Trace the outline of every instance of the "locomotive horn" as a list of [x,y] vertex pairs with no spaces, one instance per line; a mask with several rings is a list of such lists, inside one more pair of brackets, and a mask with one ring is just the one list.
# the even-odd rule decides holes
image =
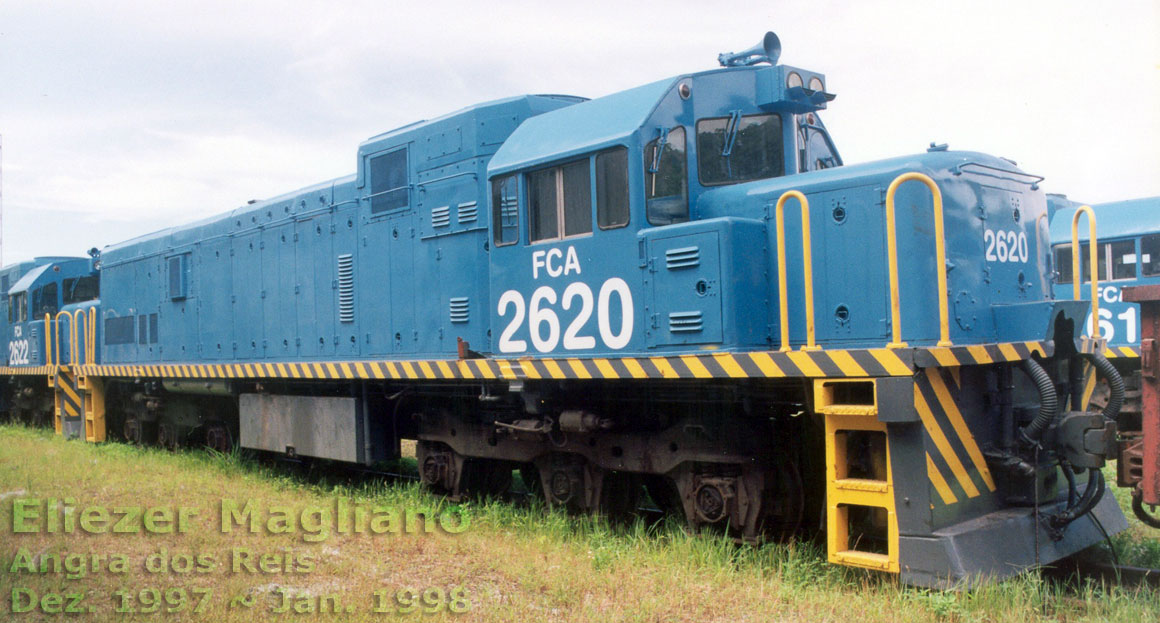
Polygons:
[[741,66],[748,66],[763,62],[767,62],[775,66],[781,52],[781,45],[778,36],[770,30],[764,36],[760,43],[744,51],[736,53],[723,53],[718,56],[718,60],[722,67]]

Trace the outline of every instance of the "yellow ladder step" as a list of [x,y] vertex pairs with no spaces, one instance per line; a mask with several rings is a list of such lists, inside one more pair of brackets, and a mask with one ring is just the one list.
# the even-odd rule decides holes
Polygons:
[[825,405],[818,408],[818,413],[829,415],[873,416],[877,415],[878,411],[876,405]]
[[848,478],[846,479],[836,479],[834,482],[835,489],[839,491],[848,491],[864,493],[872,493],[887,494],[890,490],[890,483],[880,480],[866,479]]
[[890,570],[892,562],[890,556],[882,554],[852,550],[834,551],[831,557],[832,561],[842,564],[878,570]]

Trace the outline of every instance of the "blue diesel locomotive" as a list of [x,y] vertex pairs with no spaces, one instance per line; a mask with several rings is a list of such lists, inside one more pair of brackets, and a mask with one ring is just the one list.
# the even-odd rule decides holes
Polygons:
[[[1124,294],[1160,286],[1160,196],[1094,205],[1088,212],[1062,195],[1049,195],[1052,242],[1057,269],[1057,294],[1062,298],[1074,297],[1079,282],[1081,292],[1091,292],[1091,228],[1083,226],[1085,213],[1099,224],[1095,251],[1097,270],[1098,325],[1093,327],[1092,312],[1088,313],[1083,327],[1084,335],[1099,337],[1108,343],[1106,355],[1121,373],[1125,382],[1124,402],[1118,421],[1119,441],[1117,485],[1133,488],[1133,508],[1138,517],[1147,524],[1160,528],[1160,515],[1155,506],[1148,512],[1144,500],[1160,499],[1160,486],[1154,481],[1160,476],[1160,461],[1146,459],[1153,456],[1145,448],[1153,443],[1148,435],[1160,436],[1160,429],[1154,421],[1158,408],[1154,401],[1149,401],[1145,379],[1155,378],[1154,372],[1142,370],[1142,343],[1147,337],[1149,319],[1139,303],[1126,301]],[[1100,382],[1091,369],[1084,377],[1083,404],[1098,407],[1106,404],[1110,390],[1106,383]],[[1080,249],[1080,280],[1075,279],[1072,248],[1077,242]]]
[[[517,470],[549,503],[580,512],[615,514],[635,509],[642,494],[699,528],[718,527],[748,541],[824,529],[831,562],[898,573],[906,583],[942,585],[1002,576],[1079,551],[1126,526],[1098,471],[1114,448],[1122,380],[1081,328],[1089,302],[1054,297],[1046,199],[1033,177],[1002,158],[933,146],[923,154],[846,166],[819,115],[834,98],[820,73],[777,64],[780,43],[771,32],[750,51],[720,56],[720,69],[677,76],[596,99],[541,94],[489,102],[373,137],[357,148],[357,173],[104,249],[71,278],[99,275],[99,292],[13,318],[12,331],[40,331],[29,361],[10,360],[3,372],[32,392],[46,392],[60,432],[100,442],[109,427],[130,440],[174,445],[193,441],[367,464],[397,455],[401,438],[416,439],[421,480],[449,496],[503,492]],[[1108,381],[1112,393],[1102,412],[1083,411],[1073,395],[1078,372],[1091,366]],[[11,300],[42,282],[8,290]]]

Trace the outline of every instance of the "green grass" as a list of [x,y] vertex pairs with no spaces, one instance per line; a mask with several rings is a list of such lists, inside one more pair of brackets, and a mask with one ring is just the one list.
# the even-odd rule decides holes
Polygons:
[[[823,548],[809,541],[740,548],[721,536],[688,534],[676,520],[650,525],[640,521],[623,526],[548,510],[533,498],[527,505],[475,500],[461,505],[471,516],[471,528],[460,534],[392,536],[345,535],[310,544],[286,535],[220,533],[209,520],[187,535],[11,535],[11,504],[6,498],[0,506],[0,599],[7,599],[14,584],[44,590],[88,590],[91,602],[105,608],[94,615],[97,620],[113,620],[107,595],[119,588],[204,585],[214,587],[216,604],[207,614],[152,615],[181,620],[252,621],[278,618],[268,612],[226,608],[227,597],[277,585],[323,593],[336,592],[363,607],[350,620],[381,620],[385,615],[365,611],[374,589],[465,587],[472,605],[468,614],[396,615],[398,619],[497,621],[941,621],[1160,621],[1160,593],[1090,582],[1072,589],[1031,573],[969,592],[941,592],[901,587],[892,576],[828,565]],[[24,489],[24,496],[75,496],[79,504],[179,504],[208,509],[222,496],[301,508],[347,497],[354,502],[406,508],[442,508],[446,503],[423,492],[417,485],[288,472],[285,467],[253,461],[240,453],[223,455],[204,451],[169,452],[114,443],[95,445],[63,441],[47,431],[0,425],[0,495]],[[96,574],[75,582],[51,576],[6,573],[17,546],[37,552],[120,551],[140,558],[162,547],[219,554],[237,546],[273,552],[288,548],[318,557],[318,568],[308,574],[237,575],[218,571],[195,578],[151,575],[138,568],[126,575]],[[1123,563],[1147,566],[1157,565],[1158,538],[1133,519],[1133,529],[1113,540]]]
[[[1129,520],[1130,529],[1112,537],[1112,542],[1121,564],[1152,568],[1160,568],[1160,531],[1145,525],[1136,518],[1131,509],[1131,489],[1115,487],[1116,474],[1114,465],[1107,465],[1104,470],[1104,475],[1110,489]],[[1102,550],[1108,551],[1105,545]]]

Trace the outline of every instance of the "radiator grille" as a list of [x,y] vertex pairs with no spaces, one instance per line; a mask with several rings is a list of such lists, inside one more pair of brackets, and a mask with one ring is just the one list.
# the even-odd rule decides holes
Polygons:
[[469,321],[469,297],[451,297],[449,304],[449,309],[450,321],[453,323],[465,323]]
[[338,275],[338,293],[339,321],[343,323],[352,323],[355,317],[354,308],[354,283],[353,256],[349,254],[342,254],[337,257]]
[[459,204],[457,217],[460,224],[473,222],[477,220],[478,212],[477,202],[472,201]]
[[671,312],[669,315],[669,330],[673,333],[685,333],[698,332],[702,331],[703,325],[702,311],[688,311],[686,312]]
[[695,246],[670,249],[666,251],[666,268],[673,269],[690,268],[698,266],[700,261],[699,247]]
[[431,220],[432,227],[445,227],[450,225],[450,206],[443,206],[432,209]]

